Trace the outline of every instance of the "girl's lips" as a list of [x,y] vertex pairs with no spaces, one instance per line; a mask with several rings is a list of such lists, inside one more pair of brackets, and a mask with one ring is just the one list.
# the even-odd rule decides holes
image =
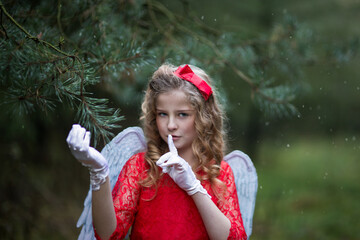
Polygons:
[[179,136],[172,135],[172,137],[174,141],[180,138]]

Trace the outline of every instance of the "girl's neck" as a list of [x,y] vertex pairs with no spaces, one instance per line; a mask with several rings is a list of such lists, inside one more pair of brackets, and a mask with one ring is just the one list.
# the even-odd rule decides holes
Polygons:
[[192,151],[187,151],[185,152],[179,152],[179,156],[182,158],[186,161],[187,161],[189,165],[193,168],[198,164],[196,163],[198,163],[196,158],[195,157],[195,156]]

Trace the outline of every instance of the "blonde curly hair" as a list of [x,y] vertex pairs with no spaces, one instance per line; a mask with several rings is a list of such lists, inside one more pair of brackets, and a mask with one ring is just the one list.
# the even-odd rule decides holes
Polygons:
[[209,180],[212,186],[217,183],[222,183],[217,179],[220,171],[220,165],[224,155],[225,145],[224,136],[225,138],[224,123],[225,116],[221,106],[217,99],[216,93],[209,77],[202,69],[194,66],[190,66],[194,73],[207,82],[213,88],[213,94],[205,101],[199,90],[191,83],[174,75],[175,67],[169,64],[162,64],[154,73],[148,84],[144,99],[142,106],[142,114],[141,118],[145,135],[147,140],[147,151],[144,158],[150,167],[146,178],[140,184],[146,187],[155,186],[161,174],[155,162],[165,153],[169,151],[167,144],[160,136],[158,130],[156,122],[156,100],[159,95],[174,90],[182,90],[186,95],[190,103],[196,112],[195,122],[195,126],[197,137],[192,144],[192,149],[198,163],[194,170],[197,172],[201,169],[205,174],[196,176],[201,180]]

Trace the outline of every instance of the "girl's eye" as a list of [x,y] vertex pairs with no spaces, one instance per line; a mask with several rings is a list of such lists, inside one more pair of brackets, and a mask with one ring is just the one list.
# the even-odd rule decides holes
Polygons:
[[180,118],[181,117],[186,117],[190,115],[186,113],[185,113],[179,113]]
[[167,113],[160,112],[159,111],[158,116],[162,117],[167,115],[165,114]]

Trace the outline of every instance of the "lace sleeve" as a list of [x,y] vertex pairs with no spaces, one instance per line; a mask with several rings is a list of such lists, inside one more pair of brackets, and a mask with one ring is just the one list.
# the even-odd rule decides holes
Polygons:
[[226,185],[227,191],[224,195],[224,201],[220,201],[218,206],[221,211],[231,222],[231,226],[229,235],[228,239],[237,239],[246,240],[247,236],[244,228],[240,210],[239,205],[236,188],[234,177],[233,173],[230,167],[227,163],[223,162],[221,166],[224,172],[223,179],[221,179]]
[[[126,235],[134,220],[135,214],[137,210],[137,206],[140,193],[140,189],[139,180],[141,176],[145,169],[145,164],[143,160],[143,153],[134,155],[130,158],[124,166],[114,187],[112,193],[113,201],[117,222],[117,227],[109,239],[123,239]],[[100,239],[100,237],[95,232],[96,239]]]

